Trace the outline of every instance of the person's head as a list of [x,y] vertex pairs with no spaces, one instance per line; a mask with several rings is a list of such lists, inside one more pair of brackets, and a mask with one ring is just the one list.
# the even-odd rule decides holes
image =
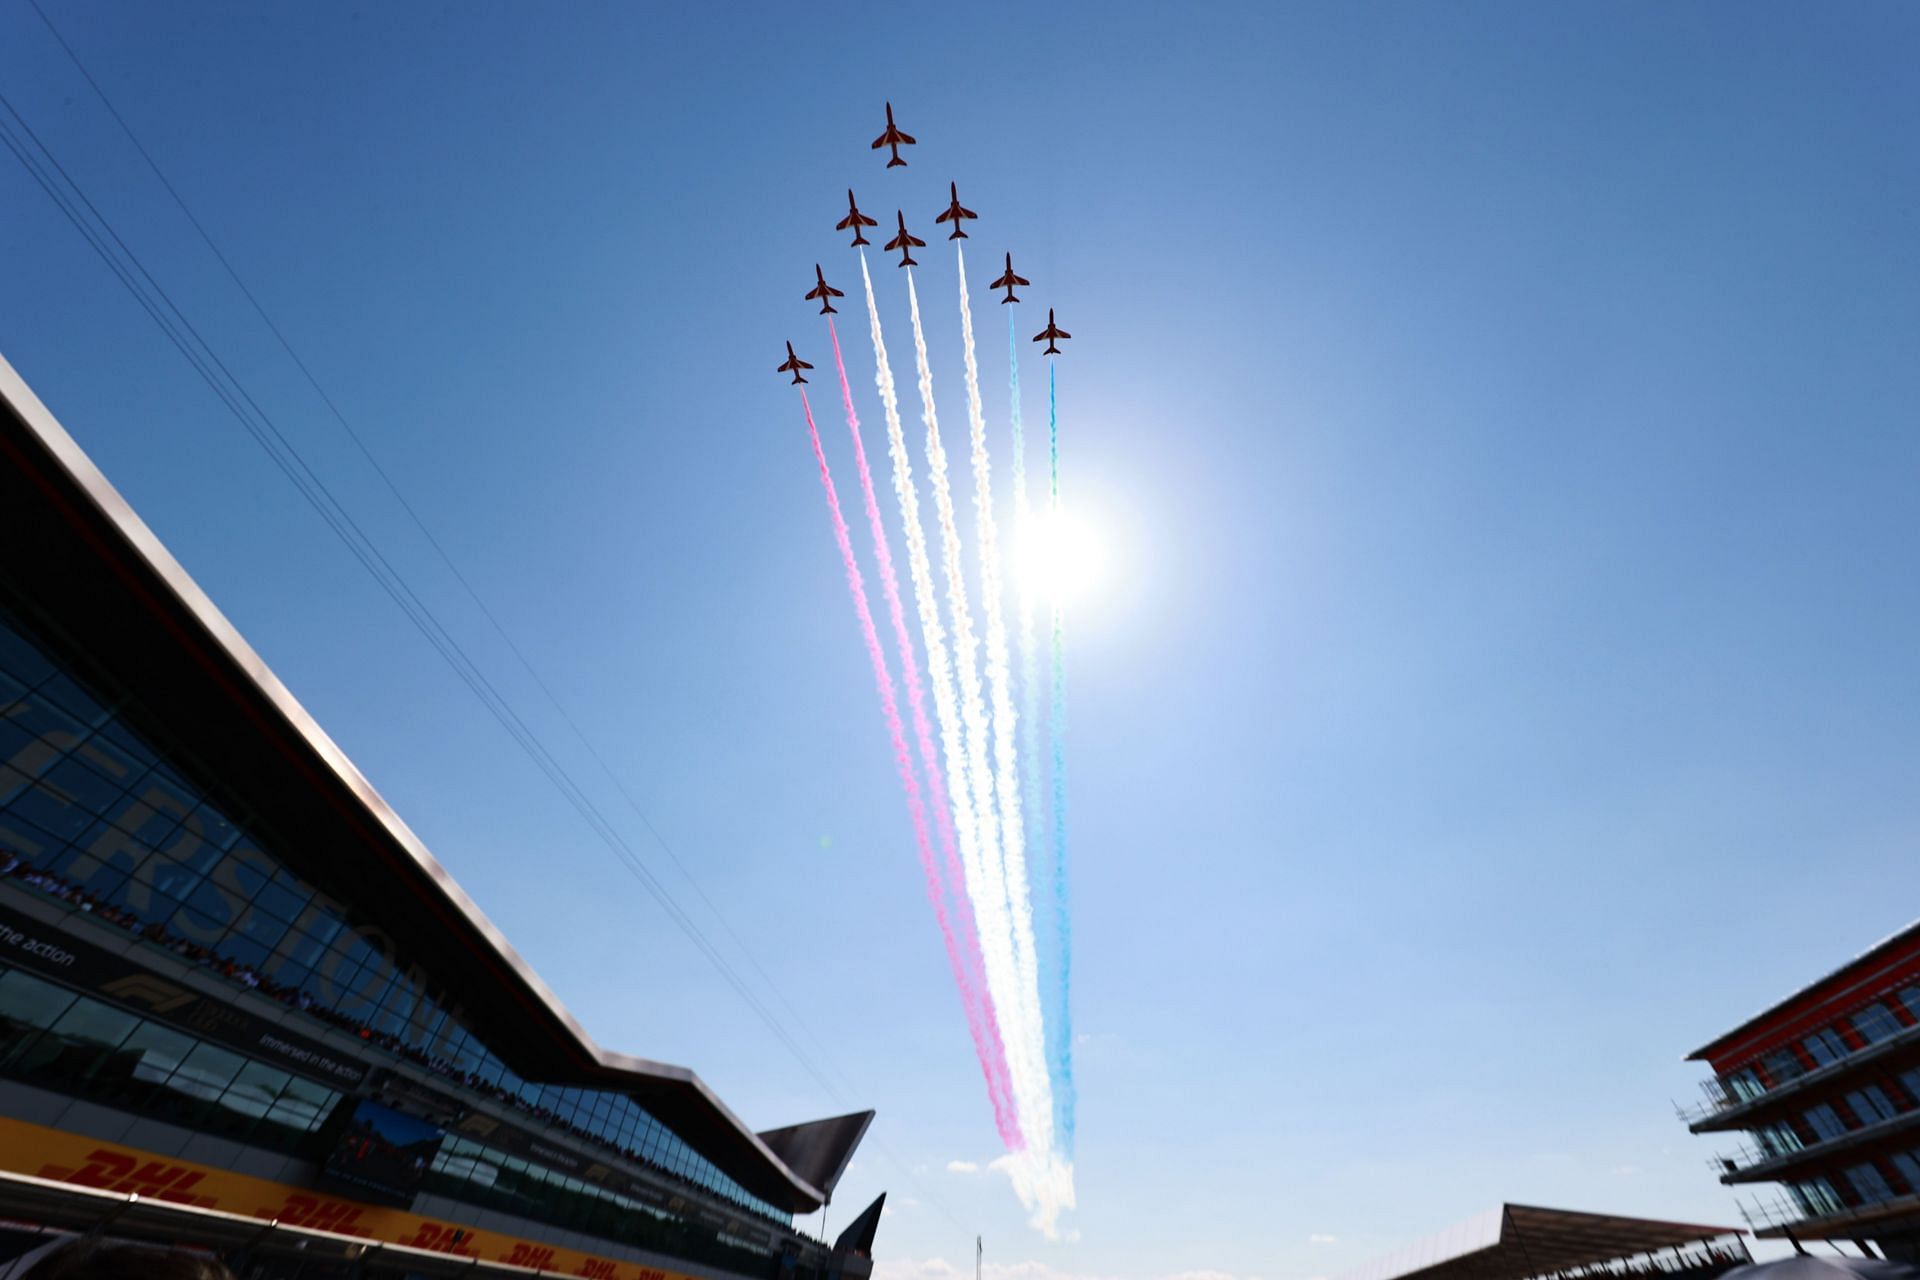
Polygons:
[[217,1259],[184,1250],[95,1240],[79,1240],[51,1252],[35,1263],[20,1280],[235,1280],[231,1271]]

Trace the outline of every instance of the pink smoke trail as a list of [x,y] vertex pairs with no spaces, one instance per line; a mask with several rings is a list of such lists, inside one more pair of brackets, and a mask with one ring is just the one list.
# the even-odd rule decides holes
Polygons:
[[[951,963],[965,993],[964,961],[942,902],[940,879],[926,820],[925,806],[899,713],[893,680],[888,668],[846,522],[805,390],[800,396],[837,543],[843,559],[849,591],[870,661],[914,830],[917,848]],[[999,1131],[1010,1147],[1022,1146],[1018,1124],[1003,1095],[994,1088],[993,1060],[1005,1058],[995,1025],[991,1043],[993,1055],[979,1033],[975,1036]],[[862,449],[861,460],[870,513],[877,513]],[[857,419],[853,416],[850,391],[846,392],[850,420],[858,443]],[[890,558],[881,542],[882,563],[887,566],[886,581],[892,579]],[[887,591],[897,615],[897,584]],[[842,385],[846,387],[842,364]]]
[[[883,593],[902,663],[902,677],[942,854],[942,866],[938,867],[922,830],[919,847],[928,895],[941,931],[988,1088],[999,1134],[1009,1149],[1019,1150],[1024,1142],[1013,1103],[1004,1046],[992,1002],[984,996],[984,965],[957,848],[949,797],[893,563],[834,321],[826,318]],[[960,920],[957,935],[949,919],[945,898],[951,894]]]

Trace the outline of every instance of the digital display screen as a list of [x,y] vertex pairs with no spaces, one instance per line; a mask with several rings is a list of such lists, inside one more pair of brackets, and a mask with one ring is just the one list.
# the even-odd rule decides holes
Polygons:
[[445,1132],[434,1124],[365,1099],[352,1100],[339,1138],[322,1169],[324,1178],[364,1198],[403,1207],[409,1203],[431,1165]]

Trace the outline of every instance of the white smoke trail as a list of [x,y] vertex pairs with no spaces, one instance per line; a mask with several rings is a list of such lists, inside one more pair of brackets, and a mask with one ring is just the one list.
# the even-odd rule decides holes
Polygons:
[[[979,817],[979,777],[987,767],[982,757],[978,771],[966,746],[952,657],[938,608],[938,599],[893,380],[866,260],[862,254],[862,272],[876,362],[876,380],[886,419],[895,493],[901,510],[904,538],[917,609],[927,653],[927,669],[949,775],[955,833],[959,844],[966,895],[973,904],[987,986],[998,1016],[1023,1133],[1031,1107],[1018,1081],[1031,1072],[1032,1055],[1019,1028],[1009,1024],[1017,1003],[1009,933],[997,876],[992,873],[991,824],[983,830]],[[935,471],[936,507],[944,498],[943,531],[951,526],[951,503],[945,479],[945,459],[935,433],[929,467]],[[931,407],[931,376],[925,372],[924,342],[919,337],[917,299],[914,308],[924,404]],[[955,637],[970,670],[973,640],[969,628]],[[963,593],[956,612],[957,626],[967,623]],[[989,790],[988,823],[993,815]]]
[[963,248],[956,242],[975,504],[981,568],[981,598],[985,627],[986,669],[991,695],[995,777],[1000,813],[1001,854],[1013,940],[1016,971],[1043,1063],[1045,1059],[1044,1017],[1039,1002],[1039,981],[1027,863],[1016,730],[1017,717],[1012,695],[1007,632],[1003,613],[997,525],[991,485],[991,470],[979,384],[977,359]]
[[[995,781],[991,761],[987,710],[974,653],[977,646],[965,582],[962,545],[954,515],[945,450],[940,440],[930,367],[913,276],[909,271],[908,286],[920,396],[927,439],[930,485],[940,526],[949,608],[953,618],[955,663],[981,852],[982,891],[975,898],[976,917],[981,921],[983,951],[1002,1026],[1014,1091],[1029,1152],[1052,1152],[1053,1106],[1035,983],[1021,981],[1008,909],[1002,856],[996,845]],[[996,945],[988,946],[989,921]]]

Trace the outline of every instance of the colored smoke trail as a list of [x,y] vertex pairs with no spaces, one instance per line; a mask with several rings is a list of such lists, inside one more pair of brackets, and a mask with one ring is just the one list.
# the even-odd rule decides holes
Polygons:
[[[964,743],[953,667],[938,599],[896,393],[865,253],[861,257],[864,290],[876,360],[876,383],[886,418],[894,487],[902,518],[903,535],[927,659],[927,677],[932,690],[948,774],[961,801],[950,806],[962,864],[961,879],[973,908],[983,972],[994,1009],[1008,1009],[1007,978],[999,961],[1005,930],[991,911],[982,911],[977,903],[992,897],[983,893],[986,863],[973,798],[972,772]],[[1017,1151],[1025,1142],[1024,1124],[1017,1125],[1011,1137],[1003,1128],[1002,1139]],[[1007,1043],[1004,1057],[1011,1082],[1015,1049]]]
[[[1047,1038],[1047,1055],[1056,1085],[1054,1100],[1055,1131],[1069,1159],[1073,1155],[1074,1111],[1067,908],[1057,863],[1060,841],[1052,840],[1041,790],[1044,765],[1039,736],[1042,722],[1040,656],[1034,628],[1034,572],[1022,573],[1019,588],[1018,644],[1021,667],[1021,768],[1030,849],[1046,850],[1056,865],[1034,872],[1036,884],[1043,875],[1054,884],[1052,920],[1055,971],[1048,989],[1052,1004],[1043,1001]],[[1009,311],[1009,363],[1016,539],[1032,555],[1033,522],[1026,477],[1025,448],[1018,356],[1019,346],[1015,316]]]
[[[1040,848],[1045,842],[1040,830],[1044,810],[1041,794],[1041,769],[1038,653],[1034,631],[1033,573],[1019,573],[1017,644],[1021,669],[1022,706],[1020,714],[1022,778],[1022,794],[1030,848]],[[1032,520],[1027,483],[1015,314],[1008,311],[1012,448],[1012,481],[1014,490],[1016,543],[1025,554],[1031,554]],[[1049,1022],[1050,1033],[1057,1034],[1057,1022]]]
[[1013,938],[1016,974],[1037,1035],[1035,1045],[1045,1061],[1045,1020],[1040,1001],[1016,736],[1017,718],[1013,702],[998,545],[998,531],[991,484],[991,469],[979,383],[977,357],[963,246],[955,241],[980,571],[980,592],[985,631],[985,666],[991,699],[995,782],[1001,822],[1001,859]]
[[[827,321],[879,576],[901,662],[902,677],[948,873],[946,885],[932,847],[893,702],[890,681],[882,696],[902,774],[908,785],[917,846],[927,887],[986,1082],[999,1133],[1009,1146],[1019,1146],[1020,1131],[1010,1095],[1004,1047],[993,1007],[979,986],[982,968],[971,908],[955,850],[955,836],[944,777],[927,714],[918,663],[908,630],[896,572],[875,491],[835,323],[829,315]],[[945,896],[951,892],[962,919],[959,938],[949,918]],[[886,673],[868,617],[867,636],[879,673]]]
[[1051,1145],[1052,1116],[1051,1091],[1031,984],[1023,990],[1019,980],[1000,853],[994,841],[996,814],[985,702],[973,653],[977,647],[965,583],[962,546],[954,516],[945,452],[940,439],[931,375],[914,278],[909,271],[908,290],[931,489],[940,526],[949,610],[953,617],[955,661],[961,696],[962,717],[981,853],[977,878],[967,869],[989,982],[1004,1033],[1015,1098],[1030,1152],[1046,1153]]
[[[1062,1146],[1070,1159],[1073,1151],[1077,1089],[1074,1081],[1072,1028],[1070,1011],[1072,942],[1069,892],[1065,738],[1066,734],[1065,611],[1063,592],[1055,589],[1051,603],[1051,658],[1052,680],[1049,726],[1052,790],[1054,907],[1059,948],[1061,1023],[1053,1066],[1060,1085],[1058,1101]],[[1049,400],[1050,516],[1059,528],[1060,494],[1056,361],[1049,359]]]

